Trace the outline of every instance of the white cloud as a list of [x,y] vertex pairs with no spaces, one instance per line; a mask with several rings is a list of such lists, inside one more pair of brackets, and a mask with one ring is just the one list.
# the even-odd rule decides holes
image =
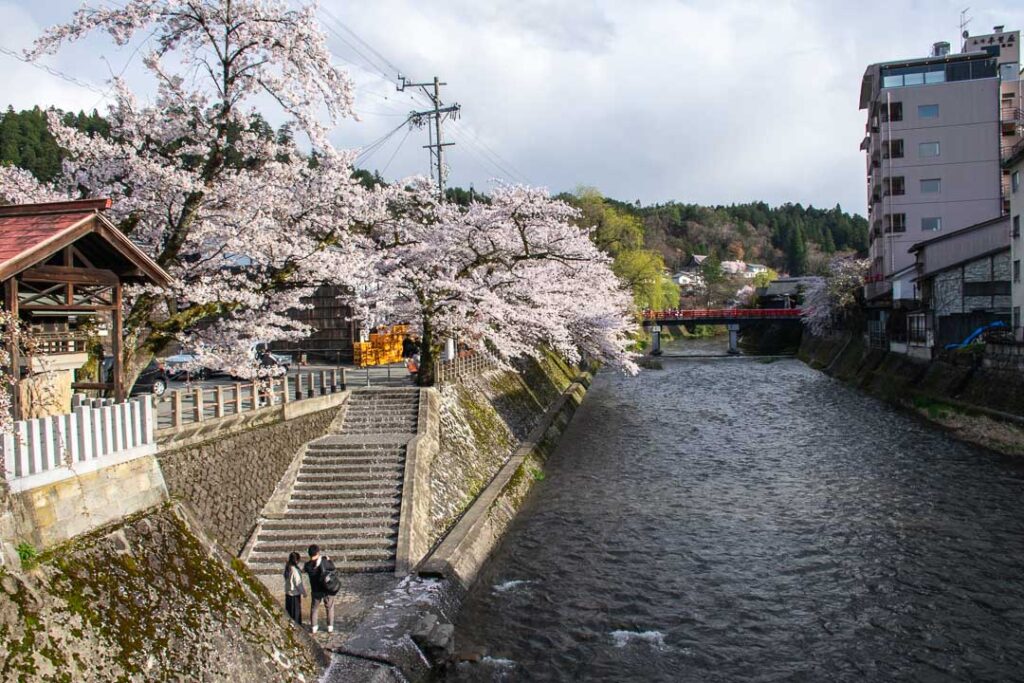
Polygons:
[[[948,0],[867,1],[823,0],[451,0],[441,3],[417,3],[410,0],[321,0],[323,5],[409,76],[426,81],[437,75],[447,82],[443,98],[463,104],[463,120],[447,129],[458,144],[449,150],[453,184],[481,186],[500,173],[486,148],[492,149],[530,181],[560,192],[583,182],[624,200],[724,203],[761,199],[774,203],[792,201],[864,211],[863,115],[857,108],[860,78],[867,63],[926,53],[935,39],[955,42],[961,4]],[[354,70],[361,122],[344,122],[334,133],[337,145],[364,146],[396,126],[410,109],[425,107],[424,99],[398,92],[336,35],[330,37],[337,56],[364,65]],[[0,41],[17,44],[43,25],[71,15],[79,0],[25,2],[0,4]],[[94,95],[12,62],[17,81],[9,96],[16,106],[57,100],[92,104]],[[367,167],[386,168],[388,178],[427,170],[426,131],[399,132],[368,161]],[[71,57],[60,54],[62,69],[101,84],[109,73],[97,56],[104,53],[116,70],[129,56],[96,40]],[[970,30],[981,34],[997,23],[1024,29],[1024,10],[1018,0],[999,0],[976,12]],[[337,32],[376,62],[389,78],[392,70],[337,26]],[[477,134],[485,146],[470,142]]]

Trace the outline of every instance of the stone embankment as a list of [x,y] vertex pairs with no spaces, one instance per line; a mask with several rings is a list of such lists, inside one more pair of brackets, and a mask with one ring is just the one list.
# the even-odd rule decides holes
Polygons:
[[270,595],[207,537],[198,524],[180,504],[171,503],[144,512],[49,549],[17,572],[0,569],[0,681],[103,681],[126,680],[167,681],[315,681],[326,660],[305,633],[291,625]]
[[889,401],[916,410],[923,416],[949,429],[952,435],[998,451],[1024,455],[1024,374],[1014,363],[987,363],[987,356],[974,350],[969,352],[947,352],[929,361],[903,354],[868,348],[861,335],[843,333],[828,337],[805,335],[798,356],[813,367]]

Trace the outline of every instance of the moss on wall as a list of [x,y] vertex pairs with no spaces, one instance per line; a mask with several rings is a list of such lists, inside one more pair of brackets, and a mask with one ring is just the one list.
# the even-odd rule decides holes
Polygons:
[[518,445],[534,428],[543,414],[575,379],[578,372],[556,354],[548,352],[539,359],[523,360],[517,371],[493,371],[458,384],[445,386],[441,391],[441,422],[440,449],[431,466],[431,544],[437,541],[502,467]]
[[209,550],[180,509],[172,505],[130,517],[121,523],[84,535],[44,553],[35,569],[21,575],[0,571],[0,677],[4,680],[51,681],[163,681],[194,680],[217,681],[313,681],[319,673],[317,655],[290,624],[261,585],[241,566],[230,566]]

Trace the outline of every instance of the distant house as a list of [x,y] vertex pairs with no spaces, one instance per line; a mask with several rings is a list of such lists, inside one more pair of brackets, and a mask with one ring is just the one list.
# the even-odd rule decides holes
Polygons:
[[772,282],[767,286],[756,290],[760,308],[794,308],[802,305],[804,293],[809,286],[821,282],[822,278],[815,276],[806,276],[802,277],[782,277]]
[[699,272],[682,270],[672,275],[672,280],[683,289],[684,292],[690,289],[699,287],[703,285],[703,278]]
[[689,260],[682,268],[683,271],[694,272],[700,270],[708,257],[708,255],[702,255],[692,254]]
[[767,265],[747,263],[744,275],[747,279],[753,279],[757,274],[769,271]]
[[722,272],[729,275],[737,275],[745,273],[746,269],[746,264],[742,261],[722,261],[721,266]]

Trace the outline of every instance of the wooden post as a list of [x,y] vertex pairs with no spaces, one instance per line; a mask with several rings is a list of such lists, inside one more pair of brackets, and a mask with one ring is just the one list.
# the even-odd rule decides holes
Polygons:
[[218,384],[215,388],[215,401],[214,416],[217,418],[223,417],[224,413],[224,407],[223,386]]
[[309,372],[306,374],[307,378],[307,386],[306,397],[311,399],[314,395],[315,391],[315,377],[313,373]]
[[347,390],[347,368],[342,368],[341,373],[341,387],[342,391]]
[[303,382],[301,373],[297,373],[295,380],[296,383],[295,388],[295,399],[300,401],[303,397],[302,390],[302,386]]
[[[13,420],[22,420],[22,407],[20,403],[20,362],[19,349],[16,338],[12,338],[8,345],[11,365],[11,373],[13,382],[11,402]],[[13,276],[5,282],[5,305],[14,319],[18,319],[18,298],[17,291],[18,287],[17,276]]]
[[331,373],[331,393],[338,393],[338,368],[332,368]]
[[327,370],[320,370],[320,395],[323,396],[328,393],[327,384]]
[[111,341],[111,345],[113,358],[112,377],[114,388],[114,397],[117,402],[122,402],[125,398],[123,375],[122,357],[123,353],[122,344],[122,287],[120,279],[114,289],[113,327]]
[[204,416],[203,393],[202,387],[194,389],[193,394],[193,411],[194,421],[199,422],[203,421]]
[[237,382],[234,384],[235,408],[235,415],[242,413],[242,384]]
[[282,378],[282,403],[288,403],[290,399],[289,384],[289,380],[286,373]]
[[172,425],[179,428],[182,424],[182,409],[181,390],[176,390],[172,392],[171,411]]

